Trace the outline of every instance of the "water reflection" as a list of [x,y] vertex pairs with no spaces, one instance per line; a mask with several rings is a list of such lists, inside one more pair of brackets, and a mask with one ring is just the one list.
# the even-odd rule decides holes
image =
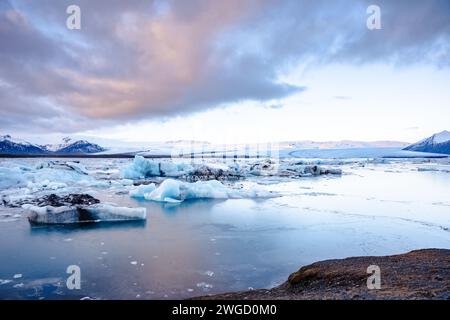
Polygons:
[[30,225],[30,234],[32,235],[49,233],[53,232],[62,233],[67,233],[86,231],[101,229],[101,230],[116,229],[122,229],[145,228],[148,221],[145,220],[123,221],[113,221],[77,223],[66,224],[44,225]]

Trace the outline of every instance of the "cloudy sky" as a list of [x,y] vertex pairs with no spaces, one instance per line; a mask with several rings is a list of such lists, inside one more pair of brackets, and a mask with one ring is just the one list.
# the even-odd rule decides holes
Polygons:
[[[335,0],[226,0],[153,1],[149,0],[0,0],[0,134],[8,133],[36,142],[47,142],[66,135],[99,137],[135,141],[155,141],[191,139],[234,143],[308,139],[317,140],[391,140],[414,141],[450,127],[450,0]],[[366,25],[367,6],[377,4],[381,10],[381,30],[369,30]],[[68,30],[66,7],[76,3],[81,9],[81,30]]]

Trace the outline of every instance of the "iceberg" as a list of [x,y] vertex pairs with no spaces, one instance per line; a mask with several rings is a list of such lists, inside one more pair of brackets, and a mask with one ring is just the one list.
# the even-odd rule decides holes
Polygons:
[[262,159],[257,161],[249,162],[244,160],[240,165],[236,160],[227,165],[216,163],[175,163],[171,160],[165,159],[161,160],[151,159],[146,159],[141,156],[135,156],[132,164],[122,169],[122,176],[127,179],[144,179],[150,177],[168,177],[180,179],[189,182],[217,180],[220,181],[236,181],[251,176],[279,176],[295,178],[302,177],[343,173],[340,169],[321,167],[314,163],[308,164],[302,161],[291,162],[279,161],[272,159]]
[[132,198],[144,199],[145,198],[145,194],[150,193],[156,189],[156,185],[153,183],[152,183],[148,185],[141,185],[130,190],[129,193]]
[[67,224],[93,222],[106,222],[121,221],[144,220],[146,219],[146,208],[136,208],[118,207],[107,204],[96,204],[88,206],[60,206],[62,207],[47,206],[41,207],[27,204],[22,207],[28,211],[29,211],[28,219],[31,224]]
[[184,179],[191,182],[213,180],[235,180],[244,177],[238,166],[231,167],[215,164],[203,164],[205,163],[192,164],[181,162],[175,162],[169,159],[145,159],[144,157],[137,155],[133,160],[132,164],[122,169],[122,174],[123,178],[136,180],[151,177],[167,177]]
[[184,163],[175,163],[171,160],[151,159],[146,159],[142,156],[136,155],[131,165],[128,166],[122,169],[122,174],[123,178],[130,179],[141,179],[149,177],[179,177],[190,172],[193,168],[190,164]]
[[281,167],[279,174],[280,176],[293,177],[306,177],[310,176],[329,175],[329,174],[336,175],[341,175],[343,170],[336,168],[326,168],[316,165],[307,165],[300,163],[291,163]]
[[226,199],[233,198],[237,199],[242,198],[268,198],[277,196],[278,195],[260,188],[254,187],[248,190],[240,189],[234,189],[226,186],[219,181],[215,180],[205,181],[198,181],[193,183],[170,179],[165,179],[159,187],[148,193],[144,193],[144,199],[159,202],[180,202],[191,199]]
[[141,156],[135,156],[132,164],[126,167],[122,170],[122,174],[124,178],[129,179],[140,179],[145,178],[149,176],[156,176],[159,172],[158,167],[158,163],[152,160],[148,160]]
[[146,219],[146,208],[136,208],[120,207],[110,204],[103,204],[97,199],[88,194],[70,194],[62,196],[51,194],[42,197],[25,200],[26,202],[20,206],[28,212],[28,219],[31,224],[66,224],[88,222],[115,221],[142,220]]
[[226,180],[231,181],[239,180],[245,176],[244,172],[242,172],[238,166],[228,167],[221,166],[208,164],[208,165],[203,164],[199,165],[182,177],[187,181],[191,182],[202,181],[217,180],[222,181]]

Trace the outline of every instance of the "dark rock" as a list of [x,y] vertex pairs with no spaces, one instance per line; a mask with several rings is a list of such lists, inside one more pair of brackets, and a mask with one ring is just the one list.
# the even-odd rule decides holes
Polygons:
[[[433,299],[445,300],[450,298],[450,249],[424,249],[414,251],[404,254],[391,256],[355,257],[344,259],[320,261],[304,267],[289,276],[288,281],[279,286],[269,290],[256,290],[241,292],[235,292],[195,298],[193,299],[228,299],[237,300],[248,299],[255,300],[278,299],[286,300],[325,299]],[[367,289],[367,279],[371,274],[366,273],[369,265],[376,265],[380,267],[381,273],[381,289]]]
[[8,197],[2,197],[1,201],[4,206],[13,208],[14,207],[20,207],[23,205],[28,204],[37,206],[42,207],[46,206],[59,207],[66,206],[87,205],[91,205],[100,203],[100,200],[97,199],[88,194],[72,194],[61,196],[55,194],[51,194],[38,198],[31,198],[29,199],[25,198],[19,201],[9,201]]
[[59,207],[64,206],[85,205],[90,205],[100,203],[100,200],[97,199],[88,194],[71,194],[63,196],[59,196],[55,194],[51,194],[38,199],[37,198],[36,204],[41,207],[44,206],[48,206]]
[[213,168],[206,166],[202,166],[198,168],[191,172],[187,175],[181,178],[189,182],[206,181],[212,180],[225,181],[229,181],[238,180],[245,177],[240,174],[231,170],[225,170],[218,168]]

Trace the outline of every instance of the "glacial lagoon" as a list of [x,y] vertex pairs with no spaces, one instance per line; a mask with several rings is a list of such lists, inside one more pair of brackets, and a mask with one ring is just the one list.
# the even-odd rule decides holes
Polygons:
[[[234,197],[218,199],[189,199],[178,202],[158,202],[130,197],[130,182],[121,176],[123,169],[132,163],[133,159],[75,159],[87,170],[87,174],[65,176],[51,175],[48,184],[37,170],[46,159],[1,159],[0,167],[12,169],[17,168],[28,180],[1,190],[2,197],[22,196],[26,191],[31,196],[43,193],[88,193],[103,202],[131,208],[144,207],[148,213],[145,221],[104,222],[72,225],[30,226],[25,208],[0,206],[0,299],[178,299],[223,292],[273,287],[285,281],[290,274],[304,265],[320,260],[359,256],[396,254],[423,248],[450,248],[450,165],[448,159],[349,159],[342,161],[319,161],[323,166],[342,170],[342,174],[293,177],[250,175],[239,181],[227,182],[231,188],[248,190],[256,186],[275,195],[271,197]],[[81,271],[81,289],[69,290],[65,283],[70,274],[65,272],[69,265],[78,265]],[[41,174],[48,175],[52,168]],[[59,180],[59,185],[51,184]]]

